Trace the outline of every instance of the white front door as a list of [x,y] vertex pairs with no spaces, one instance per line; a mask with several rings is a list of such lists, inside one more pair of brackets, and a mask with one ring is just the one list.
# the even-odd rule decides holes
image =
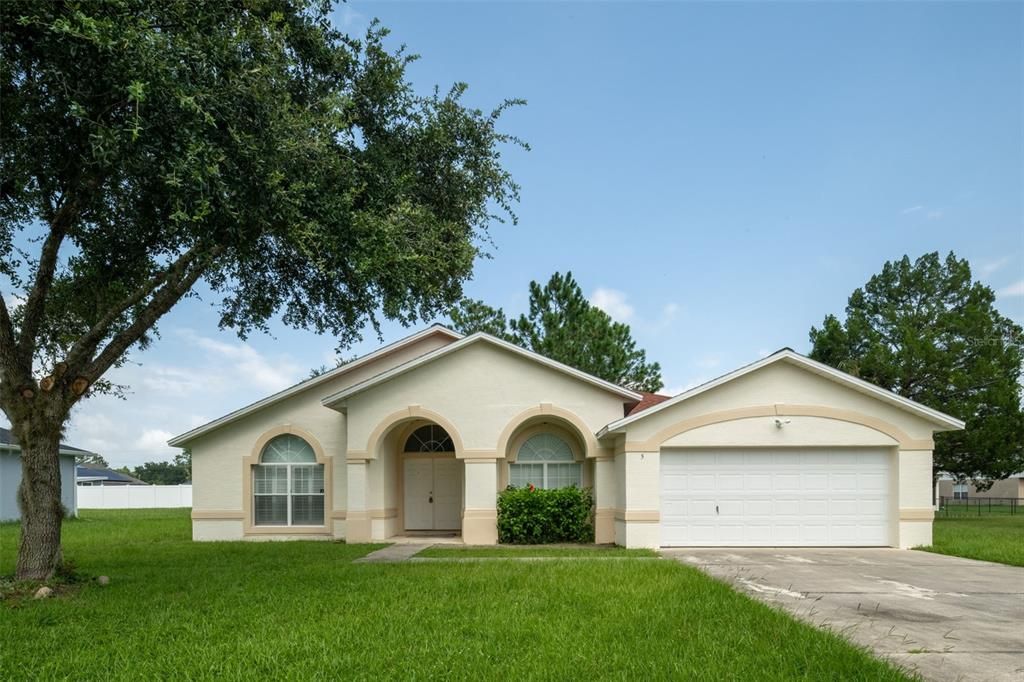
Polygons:
[[664,546],[887,546],[891,544],[890,508],[891,452],[885,449],[854,449],[850,448],[773,450],[752,448],[737,450],[664,450],[661,455],[661,541]]
[[461,483],[459,474],[460,464],[455,458],[433,459],[434,465],[434,486],[433,490],[434,522],[434,530],[456,530],[460,528],[461,494]]
[[452,457],[438,458],[407,457],[404,462],[404,513],[406,530],[458,530],[460,526],[461,496],[460,463]]

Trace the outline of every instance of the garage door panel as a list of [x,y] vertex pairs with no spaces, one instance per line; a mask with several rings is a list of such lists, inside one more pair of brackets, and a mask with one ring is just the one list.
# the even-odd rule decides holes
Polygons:
[[773,487],[773,475],[767,472],[762,474],[748,474],[744,476],[744,489],[749,492],[760,492],[771,491]]
[[707,451],[668,451],[662,452],[662,540],[665,545],[771,546],[888,545],[891,508],[889,503],[891,451],[881,449],[816,450],[743,449]]

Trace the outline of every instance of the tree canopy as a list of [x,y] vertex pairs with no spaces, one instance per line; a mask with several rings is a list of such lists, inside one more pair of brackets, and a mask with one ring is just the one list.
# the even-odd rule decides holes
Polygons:
[[1024,343],[1021,327],[997,312],[993,289],[973,280],[969,264],[951,253],[943,260],[937,252],[926,254],[913,262],[907,257],[888,263],[861,288],[856,289],[849,298],[844,321],[828,314],[820,328],[812,327],[810,334],[813,358],[965,421],[966,430],[935,434],[934,469],[977,481],[982,485],[1024,470],[1024,415],[1021,408],[1021,374]]
[[618,385],[640,391],[655,392],[663,386],[660,365],[656,362],[647,362],[645,351],[637,347],[628,325],[615,321],[606,313],[589,302],[570,271],[565,274],[555,273],[544,286],[533,280],[530,284],[529,311],[516,318],[507,318],[502,308],[493,308],[478,300],[465,299],[450,313],[454,329],[465,334],[483,331]]
[[[23,448],[23,525],[18,576],[46,577],[59,562],[58,471],[56,444],[70,408],[88,393],[114,388],[103,375],[152,340],[158,321],[181,299],[202,293],[218,307],[220,324],[244,336],[279,316],[287,325],[333,334],[344,347],[384,317],[406,323],[433,317],[459,300],[491,221],[509,218],[519,190],[500,162],[501,149],[519,142],[496,127],[510,100],[487,113],[464,105],[465,84],[420,95],[405,78],[412,56],[386,47],[387,30],[374,23],[362,39],[344,35],[330,24],[328,0],[250,0],[239,3],[130,0],[72,3],[8,0],[0,4],[0,241],[0,404]],[[22,303],[8,307],[8,293]]]

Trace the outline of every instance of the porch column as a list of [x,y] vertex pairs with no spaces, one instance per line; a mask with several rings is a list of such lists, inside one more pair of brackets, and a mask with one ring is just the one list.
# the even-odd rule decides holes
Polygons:
[[465,543],[471,545],[494,545],[498,542],[496,505],[497,497],[497,459],[492,459],[464,459],[464,506],[462,524],[462,538]]
[[615,510],[615,543],[631,548],[660,548],[660,451],[643,452],[630,451],[616,454],[615,465],[620,475],[621,494],[619,498],[622,506]]
[[368,463],[365,458],[349,458],[347,462],[347,500],[346,523],[346,543],[365,543],[371,541],[371,521],[367,503]]
[[932,450],[901,450],[897,452],[896,474],[898,482],[898,487],[896,505],[898,510],[897,535],[895,541],[898,547],[906,549],[932,544],[932,526],[934,515],[934,508],[932,500]]
[[615,509],[616,505],[617,485],[615,474],[615,459],[610,456],[600,456],[594,459],[594,471],[595,539],[596,544],[607,544],[615,542]]

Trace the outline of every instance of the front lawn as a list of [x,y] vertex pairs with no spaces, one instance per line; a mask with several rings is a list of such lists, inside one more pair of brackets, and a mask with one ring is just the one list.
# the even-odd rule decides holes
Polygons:
[[933,546],[919,548],[926,551],[1018,566],[1024,566],[1024,512],[1013,515],[969,517],[936,517],[933,526]]
[[[576,559],[561,561],[430,562],[393,564],[352,564],[374,547],[323,542],[191,543],[187,510],[88,512],[65,527],[65,553],[85,573],[111,576],[108,588],[90,583],[61,597],[40,601],[10,599],[0,605],[0,679],[174,679],[245,678],[332,679],[410,678],[679,679],[907,679],[903,674],[834,635],[805,625],[674,561],[615,561]],[[18,526],[0,526],[0,575],[13,571]]]

